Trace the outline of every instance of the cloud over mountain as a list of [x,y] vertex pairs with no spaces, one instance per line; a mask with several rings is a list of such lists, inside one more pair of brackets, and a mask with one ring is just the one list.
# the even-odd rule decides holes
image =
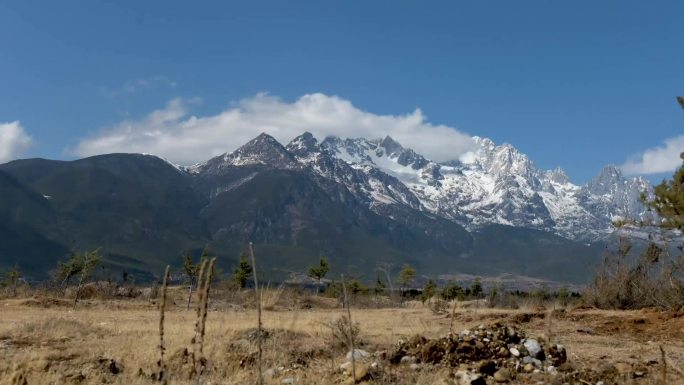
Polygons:
[[19,121],[13,121],[15,122],[0,123],[0,164],[17,158],[22,155],[25,150],[30,146],[32,139],[25,131]]
[[654,174],[674,171],[681,163],[680,155],[684,150],[684,135],[675,137],[664,140],[664,145],[646,150],[642,153],[633,157],[623,164],[620,168],[627,174]]
[[79,142],[72,152],[79,156],[118,152],[152,153],[181,164],[191,164],[234,149],[262,132],[266,132],[282,142],[287,142],[306,130],[321,138],[330,135],[345,137],[383,137],[388,135],[433,159],[440,161],[454,159],[476,147],[471,137],[449,126],[430,124],[420,109],[404,115],[379,115],[364,111],[356,107],[349,101],[336,96],[315,93],[304,95],[292,103],[267,94],[258,94],[254,97],[241,100],[229,108],[215,115],[203,116],[190,115],[192,100],[173,99],[162,109],[154,111],[142,119],[123,121]]

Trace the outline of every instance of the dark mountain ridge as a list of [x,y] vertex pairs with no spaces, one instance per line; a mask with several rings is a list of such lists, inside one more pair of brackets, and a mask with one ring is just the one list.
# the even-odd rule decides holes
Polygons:
[[[303,272],[323,254],[330,258],[334,273],[344,272],[367,279],[375,276],[374,269],[380,265],[399,269],[404,262],[414,265],[421,274],[432,275],[453,273],[488,274],[513,273],[576,283],[586,281],[601,252],[600,247],[592,247],[545,232],[499,225],[485,226],[476,231],[468,231],[458,223],[424,209],[420,200],[396,177],[377,168],[355,166],[335,156],[334,137],[319,143],[308,132],[284,146],[268,135],[262,134],[232,153],[216,157],[203,164],[184,169],[154,156],[135,154],[109,154],[69,162],[38,159],[20,160],[0,165],[0,268],[17,263],[36,278],[44,277],[68,252],[100,248],[106,266],[114,271],[126,270],[155,275],[168,263],[179,265],[182,252],[198,253],[206,247],[219,257],[220,267],[230,270],[248,242],[254,242],[265,274],[275,279],[287,277],[290,272]],[[382,149],[400,158],[400,163],[417,170],[429,168],[429,161],[387,137],[382,143]]]

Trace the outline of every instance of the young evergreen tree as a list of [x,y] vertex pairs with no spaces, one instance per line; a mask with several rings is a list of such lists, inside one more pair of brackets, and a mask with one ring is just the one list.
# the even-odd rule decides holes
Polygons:
[[476,298],[480,298],[482,295],[483,291],[483,287],[480,279],[479,277],[475,279],[471,285],[470,290],[471,295]]
[[187,309],[190,309],[191,300],[193,290],[197,283],[197,276],[199,264],[192,261],[192,257],[189,253],[183,254],[183,273],[186,281],[188,285],[189,291],[187,303]]
[[252,273],[252,267],[245,253],[240,255],[238,266],[234,270],[233,279],[236,285],[241,289],[245,288],[249,277]]
[[[664,180],[654,188],[654,199],[645,203],[656,212],[662,219],[661,225],[666,228],[684,229],[684,162],[674,173],[671,180]],[[679,157],[684,161],[684,152],[682,152]]]
[[431,279],[429,279],[426,283],[423,289],[423,291],[421,295],[421,299],[423,304],[430,301],[433,298],[437,291],[437,286],[435,282]]
[[399,274],[397,281],[401,285],[402,291],[402,299],[404,293],[410,286],[414,281],[416,274],[415,268],[410,265],[405,264]]
[[308,276],[312,278],[317,280],[318,284],[320,285],[322,279],[326,276],[329,271],[329,265],[328,261],[325,256],[320,257],[318,266],[313,266],[309,268],[308,272]]
[[17,292],[17,288],[20,281],[22,275],[19,266],[15,265],[11,270],[4,274],[4,277],[0,283],[2,283],[2,286],[6,286],[10,288],[12,296],[16,296]]

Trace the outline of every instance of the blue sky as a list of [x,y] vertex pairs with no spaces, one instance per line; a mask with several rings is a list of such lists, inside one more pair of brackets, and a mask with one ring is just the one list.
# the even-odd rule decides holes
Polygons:
[[[205,160],[217,150],[199,143],[194,150],[137,140],[133,131],[174,132],[158,141],[183,138],[183,145],[191,146],[193,141],[177,133],[195,115],[212,135],[219,135],[229,111],[240,113],[240,132],[225,126],[226,148],[267,122],[269,128],[298,111],[300,120],[333,109],[342,121],[353,125],[371,116],[381,127],[362,127],[371,134],[406,126],[405,121],[417,118],[416,132],[425,132],[424,141],[405,132],[406,145],[443,156],[444,148],[432,147],[435,128],[452,127],[461,133],[489,137],[498,143],[509,142],[531,157],[539,168],[563,167],[575,182],[582,184],[606,164],[613,163],[656,180],[672,173],[664,170],[679,164],[676,154],[684,149],[684,111],[675,103],[675,95],[684,94],[684,1],[415,1],[196,1],[69,1],[49,2],[2,0],[0,10],[0,124],[22,130],[24,140],[16,139],[9,156],[69,159],[107,149],[138,151],[140,142],[167,155],[193,153]],[[113,139],[128,134],[134,136],[111,145]],[[347,128],[330,124],[334,133]],[[350,126],[349,134],[364,132]],[[461,151],[456,134],[453,147]],[[299,119],[286,123],[296,127]],[[189,155],[176,160],[190,161]]]

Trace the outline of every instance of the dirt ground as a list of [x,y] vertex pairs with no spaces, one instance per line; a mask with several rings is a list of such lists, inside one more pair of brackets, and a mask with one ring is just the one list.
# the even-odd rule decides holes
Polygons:
[[[595,384],[602,380],[604,384],[659,384],[664,375],[668,384],[684,383],[684,313],[668,313],[651,310],[623,311],[527,309],[511,310],[476,308],[458,308],[454,314],[437,314],[419,303],[400,308],[368,309],[352,309],[352,317],[359,326],[358,346],[371,354],[368,375],[358,381],[371,384],[460,384],[457,372],[471,369],[480,364],[453,366],[391,364],[385,355],[397,346],[398,341],[406,341],[417,335],[432,340],[463,329],[474,330],[481,325],[499,324],[517,328],[549,345],[562,344],[567,352],[567,362],[557,369],[576,372],[592,371],[607,378],[576,375],[576,379],[541,372],[515,376],[502,382],[532,384]],[[25,385],[61,384],[148,384],[161,383],[152,379],[159,371],[159,311],[154,301],[134,300],[82,301],[75,309],[71,301],[38,297],[0,300],[0,384]],[[207,321],[202,376],[194,378],[191,360],[196,313],[186,309],[183,301],[178,300],[165,312],[165,378],[168,384],[256,384],[257,366],[255,348],[256,311],[235,307],[210,305]],[[340,370],[348,350],[344,343],[334,338],[332,324],[346,312],[321,298],[319,303],[307,309],[276,308],[262,314],[265,329],[262,370],[268,384],[330,384],[353,383],[349,375]],[[482,383],[497,383],[493,377],[487,376]],[[665,354],[667,365],[663,365],[661,346]]]

